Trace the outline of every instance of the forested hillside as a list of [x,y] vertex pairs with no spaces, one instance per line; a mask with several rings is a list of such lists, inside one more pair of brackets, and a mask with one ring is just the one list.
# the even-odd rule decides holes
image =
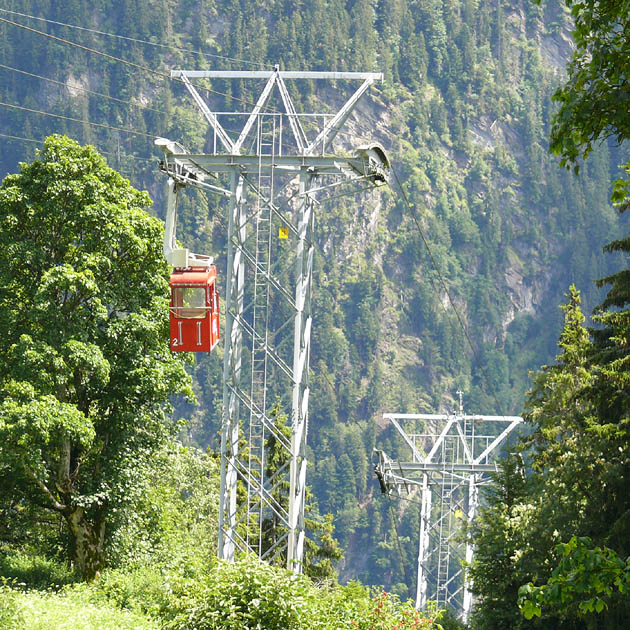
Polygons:
[[[413,502],[391,512],[372,480],[371,451],[376,446],[395,456],[399,443],[380,421],[382,412],[435,412],[452,408],[455,389],[463,389],[466,411],[494,414],[520,414],[531,370],[551,361],[562,326],[562,313],[557,307],[572,282],[582,293],[582,309],[587,315],[603,298],[593,281],[619,269],[615,255],[603,255],[601,246],[620,235],[621,221],[609,203],[610,183],[629,155],[614,144],[599,143],[576,177],[547,152],[553,93],[562,80],[571,49],[571,18],[560,2],[519,0],[306,0],[298,1],[212,0],[22,1],[0,0],[0,175],[17,171],[19,161],[31,159],[42,137],[58,132],[94,146],[137,188],[148,190],[155,203],[151,211],[163,218],[163,178],[152,137],[164,136],[200,152],[211,139],[209,129],[180,86],[166,78],[170,69],[257,69],[278,63],[283,69],[383,71],[386,81],[369,93],[343,142],[374,138],[385,146],[429,246],[430,254],[396,184],[377,192],[335,200],[318,208],[310,417],[308,482],[314,495],[314,516],[333,513],[337,539],[346,553],[340,567],[342,580],[357,578],[407,596],[415,578],[418,514]],[[198,405],[176,402],[177,413],[189,420],[184,437],[191,444],[216,448],[221,409],[222,351],[198,359],[190,368]],[[216,255],[220,271],[225,268],[224,205],[209,195],[189,192],[181,206],[181,240],[193,250]],[[218,80],[206,85],[210,104],[216,111],[240,111],[257,96],[254,87]],[[323,109],[339,96],[306,83],[293,95],[299,105]],[[404,558],[399,556],[392,519],[396,517]],[[438,270],[446,281],[453,305],[440,286]],[[454,309],[462,314],[472,349]]]

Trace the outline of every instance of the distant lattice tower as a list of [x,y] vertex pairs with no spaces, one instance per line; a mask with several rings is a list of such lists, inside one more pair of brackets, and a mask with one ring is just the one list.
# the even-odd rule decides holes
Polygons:
[[384,493],[413,494],[420,488],[421,501],[416,608],[424,611],[428,601],[436,601],[438,606],[452,609],[466,622],[472,606],[471,584],[462,567],[473,559],[473,546],[463,535],[463,524],[472,522],[479,504],[479,487],[489,482],[488,473],[496,469],[493,459],[500,445],[512,430],[523,421],[521,417],[503,416],[463,415],[460,397],[460,412],[449,415],[417,414],[384,414],[384,418],[392,423],[408,448],[411,457],[405,461],[391,461],[384,452],[377,450],[378,460],[375,471]]
[[[213,71],[172,71],[171,76],[183,82],[211,128],[210,153],[190,154],[177,143],[160,139],[164,154],[162,167],[169,177],[169,203],[175,204],[178,188],[192,184],[228,198],[223,387],[220,502],[218,556],[232,561],[237,551],[251,551],[264,559],[283,563],[296,572],[301,571],[304,546],[304,512],[308,418],[310,337],[312,326],[311,301],[315,207],[318,195],[331,187],[367,183],[371,187],[385,182],[390,164],[380,144],[359,145],[349,154],[334,151],[333,141],[360,98],[372,84],[383,79],[381,74],[344,72],[284,72],[276,67],[273,71],[249,72]],[[288,80],[361,81],[360,85],[337,112],[298,114],[287,87]],[[262,92],[250,112],[213,112],[192,82],[205,79],[264,81]],[[270,445],[284,453],[276,467],[269,462]],[[284,412],[289,418],[288,430],[277,421]],[[273,536],[264,535],[273,524]],[[228,126],[241,129],[229,134]]]

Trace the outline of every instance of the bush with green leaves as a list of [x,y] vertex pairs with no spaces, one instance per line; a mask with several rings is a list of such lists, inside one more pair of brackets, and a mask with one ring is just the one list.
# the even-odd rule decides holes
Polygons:
[[168,630],[242,630],[263,628],[267,630],[418,630],[441,629],[433,614],[425,615],[415,610],[411,602],[402,604],[398,598],[383,592],[374,592],[359,583],[351,583],[347,586],[328,584],[316,585],[306,577],[271,566],[253,557],[243,557],[232,564],[221,562],[201,579],[181,581],[173,590],[173,617],[167,624]]
[[107,570],[99,578],[94,586],[99,597],[119,608],[142,614],[147,614],[155,618],[169,618],[172,607],[172,594],[168,578],[160,569],[152,566],[146,566],[130,570],[116,569]]
[[138,479],[129,492],[134,494],[129,499],[130,508],[119,513],[114,534],[111,539],[109,561],[112,567],[124,567],[125,572],[149,566],[162,568],[167,572],[183,576],[192,576],[206,571],[215,563],[218,514],[219,468],[216,459],[195,448],[171,442],[157,452],[138,474]]
[[540,617],[543,612],[563,615],[576,613],[583,619],[594,613],[598,614],[610,608],[618,610],[622,615],[627,615],[628,603],[627,593],[630,589],[630,559],[623,559],[610,548],[594,546],[590,538],[573,536],[568,543],[559,544],[556,550],[560,560],[546,584],[537,587],[531,582],[520,587],[518,604],[525,619],[531,619],[535,616]]
[[190,581],[180,584],[181,599],[177,602],[179,613],[169,627],[172,630],[185,630],[192,627],[198,630],[212,630],[216,629],[243,630],[247,628],[264,628],[268,630],[280,630],[288,628],[295,630],[308,627],[307,620],[313,617],[317,607],[313,588],[308,579],[270,566],[254,559],[245,558],[234,563],[221,563],[200,580]]

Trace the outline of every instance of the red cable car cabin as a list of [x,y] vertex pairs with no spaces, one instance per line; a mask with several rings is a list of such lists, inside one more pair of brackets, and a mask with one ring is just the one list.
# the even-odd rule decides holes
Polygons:
[[176,352],[180,351],[189,352],[210,352],[219,341],[219,301],[216,283],[216,269],[213,265],[208,268],[191,268],[173,271],[170,278],[171,295],[170,312],[170,350]]

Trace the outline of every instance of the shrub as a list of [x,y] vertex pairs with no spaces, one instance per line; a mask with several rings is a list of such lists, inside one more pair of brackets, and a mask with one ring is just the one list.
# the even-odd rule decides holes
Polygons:
[[172,594],[167,580],[161,571],[152,567],[144,567],[126,571],[119,569],[105,571],[95,584],[99,592],[109,601],[122,608],[156,617],[167,615],[171,607]]
[[317,586],[306,577],[296,575],[284,569],[274,568],[252,557],[243,557],[233,564],[220,563],[200,581],[188,580],[180,583],[173,596],[173,617],[166,627],[170,630],[255,630],[387,630],[441,630],[441,626],[435,622],[434,616],[418,613],[409,602],[402,604],[396,595],[372,591],[358,583],[341,586],[325,583]]
[[232,564],[220,563],[200,581],[186,581],[178,604],[179,612],[168,627],[173,630],[187,630],[192,627],[198,630],[241,630],[259,628],[267,630],[299,630],[303,628],[313,628],[313,619],[317,618],[315,588],[307,578],[282,569],[274,568],[254,558],[245,557]]

